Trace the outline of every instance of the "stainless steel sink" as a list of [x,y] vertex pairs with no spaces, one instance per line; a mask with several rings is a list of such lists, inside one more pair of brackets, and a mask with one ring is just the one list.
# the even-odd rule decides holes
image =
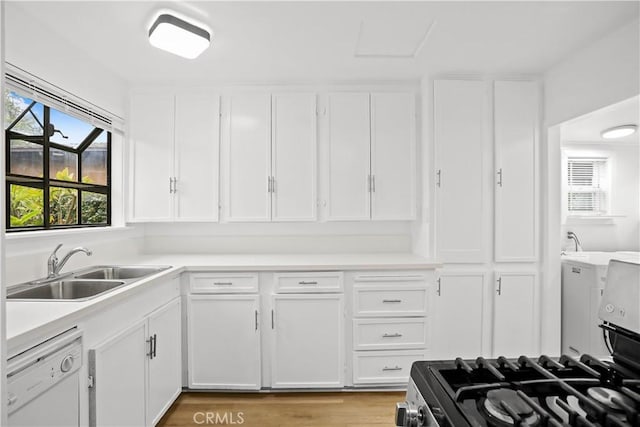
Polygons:
[[164,270],[171,267],[139,266],[99,266],[101,267],[96,267],[86,272],[74,275],[74,278],[83,279],[121,280],[139,279]]
[[122,286],[130,284],[172,267],[169,266],[127,266],[104,265],[91,267],[51,278],[47,278],[12,286],[7,291],[7,299],[13,300],[48,301],[66,301],[70,300],[77,301],[93,298]]
[[125,284],[125,281],[103,280],[57,280],[21,289],[15,292],[10,292],[7,296],[8,299],[28,299],[51,300],[76,300],[89,298],[119,287]]

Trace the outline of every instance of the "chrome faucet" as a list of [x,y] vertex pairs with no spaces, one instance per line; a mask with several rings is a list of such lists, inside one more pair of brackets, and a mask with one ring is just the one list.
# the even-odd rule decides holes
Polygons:
[[569,240],[573,240],[575,244],[575,251],[578,252],[583,250],[579,239],[577,235],[574,232],[570,231],[567,233],[567,237]]
[[48,278],[52,278],[58,276],[61,269],[66,263],[74,253],[83,252],[88,256],[92,256],[92,251],[89,250],[83,247],[79,247],[75,248],[70,251],[59,261],[56,254],[59,249],[64,245],[61,243],[56,247],[49,257],[47,265],[48,267]]

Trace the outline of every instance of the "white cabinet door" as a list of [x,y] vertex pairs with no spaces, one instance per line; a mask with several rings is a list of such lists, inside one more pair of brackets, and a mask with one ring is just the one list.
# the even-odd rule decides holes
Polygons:
[[494,86],[494,125],[496,170],[495,193],[495,260],[499,262],[509,261],[514,262],[535,261],[537,252],[536,231],[536,179],[538,120],[538,87],[535,82],[517,81],[495,81]]
[[196,389],[261,389],[261,373],[259,309],[259,295],[190,295],[188,301],[188,359],[189,387]]
[[218,221],[218,213],[219,117],[219,96],[208,92],[180,93],[176,96],[175,127],[175,176],[177,180],[175,186],[175,219],[179,221]]
[[132,94],[131,100],[130,123],[130,141],[133,151],[132,173],[133,179],[133,192],[132,197],[133,205],[131,215],[133,221],[166,221],[172,218],[173,198],[170,192],[170,178],[173,172],[174,120],[174,98],[172,94],[144,93]]
[[148,347],[146,340],[146,321],[141,321],[130,328],[89,350],[89,373],[94,379],[94,384],[90,391],[90,426],[147,426],[145,414],[146,394],[146,363]]
[[328,179],[328,197],[327,220],[365,220],[370,218],[370,193],[368,188],[370,171],[370,109],[368,93],[333,93],[329,95],[328,108],[329,134]]
[[415,95],[411,93],[373,93],[371,97],[371,173],[372,177],[371,190],[371,218],[375,220],[410,220],[415,218]]
[[269,94],[251,94],[238,94],[230,96],[224,108],[227,122],[226,134],[224,138],[227,168],[226,179],[226,221],[270,221],[271,197],[269,190],[271,139],[271,98]]
[[486,145],[486,92],[485,83],[480,81],[440,80],[434,82],[434,125],[436,181],[436,257],[446,263],[465,263],[483,262],[485,257],[486,235],[486,221],[483,179],[484,174],[483,155]]
[[434,298],[434,313],[431,352],[434,358],[450,360],[456,357],[475,358],[483,354],[483,308],[485,277],[483,273],[448,273],[440,276],[436,285],[436,290]]
[[539,353],[539,332],[536,326],[538,322],[536,297],[537,277],[535,273],[508,273],[496,273],[496,283],[494,303],[493,346],[493,356],[517,357],[521,355],[534,355]]
[[147,419],[151,425],[155,425],[181,392],[181,303],[180,298],[176,298],[169,303],[150,314],[148,318],[148,335],[151,339],[152,346],[148,364],[149,368],[147,412]]
[[334,294],[332,295],[277,295],[273,297],[272,326],[273,330],[272,353],[272,388],[329,388],[342,387],[344,383],[344,322],[343,295]]
[[298,93],[292,94],[272,94],[272,175],[274,180],[272,191],[272,220],[277,221],[311,221],[316,219],[316,94]]

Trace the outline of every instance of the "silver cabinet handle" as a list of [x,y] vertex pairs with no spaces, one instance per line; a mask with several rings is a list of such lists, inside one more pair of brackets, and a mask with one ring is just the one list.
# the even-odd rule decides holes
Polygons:
[[501,277],[497,279],[498,286],[496,291],[497,293],[497,295],[501,295],[501,281],[502,281]]
[[272,193],[276,193],[276,181],[274,176],[272,176],[271,179],[271,191]]
[[257,331],[258,327],[258,312],[259,311],[255,310],[255,331]]
[[376,175],[372,175],[371,178],[371,191],[374,192],[376,191],[375,176]]
[[298,284],[301,285],[316,285],[319,283],[316,281],[299,281]]
[[149,345],[149,351],[146,355],[150,358],[148,359],[153,359],[153,336],[150,336],[146,341]]
[[437,187],[441,187],[441,171],[439,168],[436,172],[436,185]]
[[272,308],[271,313],[271,319],[272,329],[274,329],[274,311]]
[[437,288],[436,292],[438,296],[441,296],[441,278],[438,278],[437,281]]
[[402,337],[403,335],[399,333],[395,333],[391,334],[386,333],[381,336],[384,338],[391,338]]
[[371,193],[372,189],[372,184],[371,175],[368,175],[367,178],[367,192]]
[[402,301],[403,300],[397,299],[383,299],[382,303],[401,303]]
[[217,286],[232,286],[233,284],[233,282],[214,282],[214,285]]
[[383,371],[398,371],[402,370],[402,368],[396,365],[395,367],[389,367],[385,366],[382,370]]
[[173,192],[174,194],[177,193],[177,177],[174,177],[173,180]]
[[153,337],[153,357],[156,358],[157,356],[157,334],[154,334]]
[[497,184],[498,186],[502,187],[503,183],[503,172],[501,167],[497,172],[498,180],[497,179]]
[[169,191],[171,195],[173,192],[173,177],[169,177]]
[[581,269],[577,267],[572,267],[572,273],[581,274]]
[[271,176],[268,176],[268,185],[267,189],[268,193],[271,193],[272,191],[272,185]]
[[571,346],[569,346],[570,347],[568,348],[576,353],[580,354],[580,351],[577,349]]

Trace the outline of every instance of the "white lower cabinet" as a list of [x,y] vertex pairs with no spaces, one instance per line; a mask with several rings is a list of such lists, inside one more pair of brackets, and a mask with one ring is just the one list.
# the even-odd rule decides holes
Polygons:
[[274,295],[272,301],[271,326],[273,330],[271,368],[272,388],[335,388],[344,386],[344,296],[340,294],[288,294],[286,295]]
[[181,391],[181,370],[180,366],[181,350],[180,329],[181,309],[179,298],[175,298],[129,328],[114,335],[89,350],[90,400],[89,417],[91,426],[136,426],[155,425]]
[[258,295],[189,295],[188,300],[188,383],[190,388],[197,389],[261,389],[261,356],[259,314],[259,303],[260,299]]
[[484,288],[486,280],[484,273],[464,272],[455,273],[451,272],[441,274],[437,281],[434,299],[434,311],[432,345],[432,357],[439,359],[453,359],[457,357],[470,358],[474,359],[483,354],[483,324]]
[[428,345],[428,288],[425,274],[412,272],[355,273],[353,283],[353,355],[352,378],[354,386],[406,384],[409,378],[411,365],[415,361],[425,359]]
[[497,272],[494,305],[493,334],[493,352],[495,356],[517,357],[521,355],[535,355],[539,353],[539,322],[537,298],[537,277],[536,273],[518,272]]

